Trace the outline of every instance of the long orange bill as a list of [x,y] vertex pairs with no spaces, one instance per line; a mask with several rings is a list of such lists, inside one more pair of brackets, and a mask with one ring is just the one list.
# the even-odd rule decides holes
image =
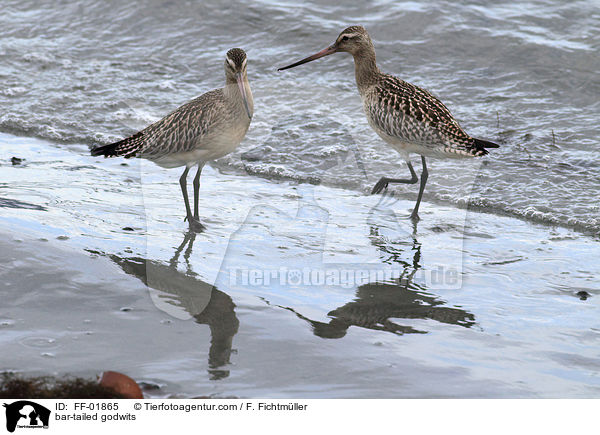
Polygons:
[[280,71],[295,67],[305,63],[307,63],[331,54],[335,53],[337,49],[334,45],[332,45],[321,51],[313,55],[292,64],[278,69]]

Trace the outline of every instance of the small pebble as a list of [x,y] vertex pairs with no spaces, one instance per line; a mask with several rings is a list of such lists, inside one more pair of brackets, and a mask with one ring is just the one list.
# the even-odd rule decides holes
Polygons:
[[62,235],[55,238],[58,240],[68,240],[69,238],[69,237],[65,235]]
[[127,231],[133,231],[135,230],[131,227],[123,227],[122,230]]
[[23,161],[23,159],[16,157],[12,157],[11,160],[12,165],[20,165]]
[[580,291],[575,294],[580,298],[580,300],[586,301],[591,295],[586,291]]

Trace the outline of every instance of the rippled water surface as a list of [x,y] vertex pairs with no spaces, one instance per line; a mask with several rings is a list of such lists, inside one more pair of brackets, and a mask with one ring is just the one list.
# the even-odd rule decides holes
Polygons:
[[[98,1],[62,3],[7,0],[0,15],[0,253],[4,297],[0,310],[1,371],[89,375],[103,369],[121,370],[157,388],[148,395],[274,397],[596,397],[600,396],[599,210],[600,8],[594,1],[479,2],[472,4],[377,1],[371,4],[280,1],[230,2]],[[366,195],[379,177],[407,173],[406,164],[368,128],[354,82],[352,59],[343,53],[281,73],[276,68],[325,48],[349,24],[364,24],[375,43],[380,68],[432,91],[446,103],[468,133],[502,144],[485,159],[461,161],[432,160],[418,229],[405,220],[417,193],[413,185],[397,187],[394,198]],[[237,151],[203,170],[201,199],[208,232],[194,237],[186,236],[176,170],[164,170],[144,161],[90,158],[87,147],[123,138],[199,94],[222,85],[224,53],[233,46],[243,47],[249,55],[249,76],[255,99],[255,116],[246,138]],[[321,282],[331,269],[394,272],[387,280]],[[249,270],[262,270],[261,279],[249,282]],[[280,281],[281,268],[295,273]],[[306,268],[316,274],[307,279],[300,277]]]
[[[437,94],[447,104],[468,132],[495,140],[503,145],[483,166],[474,162],[434,161],[426,197],[446,203],[464,203],[468,198],[456,195],[452,188],[465,170],[478,172],[469,201],[480,208],[555,224],[570,225],[594,233],[600,232],[598,193],[600,189],[598,135],[600,81],[599,76],[600,14],[597,1],[478,2],[467,7],[444,1],[430,3],[381,1],[368,5],[349,3],[336,5],[325,2],[177,2],[161,1],[129,2],[69,2],[58,8],[52,2],[6,1],[0,18],[1,130],[72,143],[104,143],[123,137],[195,96],[224,83],[223,56],[227,49],[237,45],[248,51],[250,78],[256,98],[256,115],[246,141],[239,151],[221,162],[221,167],[246,168],[259,175],[321,181],[366,192],[381,175],[407,172],[404,163],[367,126],[354,83],[352,59],[343,53],[281,74],[275,68],[327,46],[347,24],[360,23],[368,28],[376,45],[380,67]],[[365,160],[366,174],[354,164],[323,168],[318,164],[350,153]],[[252,162],[244,161],[243,152],[256,148]]]

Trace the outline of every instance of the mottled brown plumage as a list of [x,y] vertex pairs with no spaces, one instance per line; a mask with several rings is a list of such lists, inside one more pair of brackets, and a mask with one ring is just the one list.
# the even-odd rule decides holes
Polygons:
[[[147,159],[163,167],[172,168],[182,166],[186,166],[180,182],[185,202],[187,217],[191,229],[201,231],[203,227],[198,220],[199,179],[202,167],[206,162],[220,158],[234,151],[244,137],[249,127],[253,112],[253,100],[246,72],[246,53],[241,49],[235,48],[228,51],[225,61],[226,87],[207,92],[180,107],[165,117],[129,137],[115,143],[94,148],[90,153],[94,156],[102,155],[106,157],[121,156],[127,158],[138,157]],[[198,164],[198,171],[194,180],[194,215],[192,216],[187,195],[186,179],[189,168]]]
[[414,153],[421,155],[423,167],[420,190],[416,205],[411,215],[412,219],[418,219],[418,209],[428,175],[425,156],[452,157],[465,157],[482,156],[488,153],[485,148],[496,148],[496,144],[471,137],[464,131],[445,105],[441,101],[426,90],[388,74],[381,72],[377,66],[374,46],[368,33],[362,26],[350,26],[340,33],[334,44],[314,55],[279,70],[288,69],[337,52],[348,52],[354,56],[356,82],[368,122],[378,135],[404,156],[412,176],[409,180],[383,177],[374,187],[371,193],[378,193],[387,188],[389,183],[413,184],[419,181],[410,161],[409,154]]
[[[233,150],[228,147],[211,147],[210,143],[218,141],[220,136],[229,129],[233,128],[237,130],[241,140],[250,121],[241,105],[232,98],[227,98],[223,89],[217,89],[208,92],[183,105],[165,117],[127,138],[113,144],[92,150],[93,155],[116,156],[122,156],[126,158],[138,157],[145,158],[165,167],[176,167],[185,165],[189,163],[194,164],[201,160],[207,161],[222,157]],[[236,123],[242,124],[237,128]],[[236,144],[230,144],[235,148]]]
[[389,142],[397,139],[408,144],[413,144],[424,148],[417,154],[426,155],[453,154],[464,156],[480,156],[488,153],[483,146],[465,132],[451,114],[445,105],[438,99],[427,91],[391,75],[381,74],[379,83],[371,87],[364,89],[364,107],[370,121],[386,135],[390,137]]

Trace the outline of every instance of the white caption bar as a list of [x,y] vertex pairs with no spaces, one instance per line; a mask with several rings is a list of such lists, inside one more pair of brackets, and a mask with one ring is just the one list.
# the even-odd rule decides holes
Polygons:
[[196,433],[211,429],[227,429],[224,433],[246,432],[253,427],[260,427],[260,434],[297,433],[311,431],[316,434],[327,433],[361,434],[370,433],[439,433],[450,434],[481,433],[489,434],[526,433],[562,434],[566,433],[599,434],[596,414],[600,400],[328,400],[210,399],[83,400],[32,400],[4,400],[0,433],[31,434],[117,434],[132,430],[136,433],[187,433],[192,430]]

